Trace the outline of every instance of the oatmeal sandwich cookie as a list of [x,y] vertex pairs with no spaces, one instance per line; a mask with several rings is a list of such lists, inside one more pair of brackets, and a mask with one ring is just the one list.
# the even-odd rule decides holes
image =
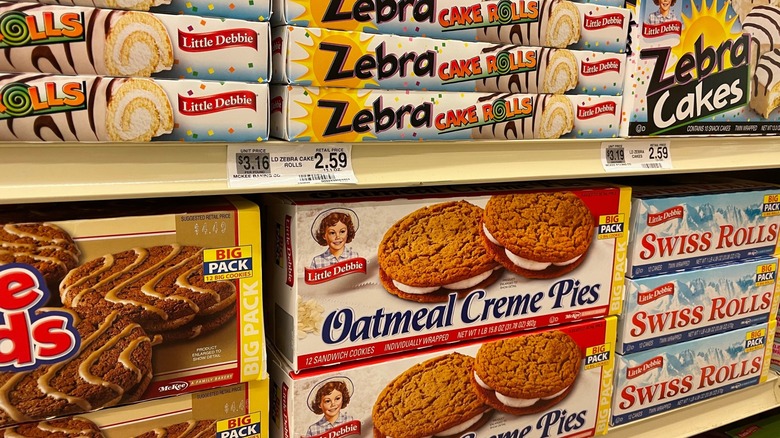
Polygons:
[[554,278],[570,272],[582,263],[589,248],[593,237],[595,222],[588,208],[581,199],[571,192],[536,192],[499,195],[492,196],[485,208],[482,227],[482,240],[488,251],[507,269],[519,275],[529,278]]
[[81,417],[65,417],[67,418],[54,419],[45,421],[26,423],[0,430],[0,438],[103,438],[104,436],[100,430],[93,422]]
[[474,363],[474,358],[458,353],[453,353],[433,358],[409,368],[389,383],[379,395],[374,405],[372,414],[374,438],[412,438],[458,436],[477,429],[488,421],[493,411],[480,400],[472,386],[469,376]]
[[498,410],[515,415],[522,415],[540,412],[556,404],[566,397],[572,389],[580,370],[581,354],[579,347],[566,333],[557,330],[500,340],[482,345],[477,353],[472,374],[472,383],[480,399],[490,406]]
[[443,302],[451,292],[464,295],[477,288],[483,288],[497,280],[501,273],[500,266],[481,244],[479,233],[482,209],[465,201],[452,201],[424,207],[409,214],[398,221],[386,232],[378,250],[381,283],[390,293],[404,299],[419,302]]
[[201,318],[217,314],[235,305],[236,293],[233,283],[225,281],[205,282],[203,271],[203,248],[173,244],[133,249],[103,256],[87,262],[70,272],[60,284],[60,294],[63,304],[84,315],[102,315],[117,310],[142,326],[149,333],[159,334],[181,328]]

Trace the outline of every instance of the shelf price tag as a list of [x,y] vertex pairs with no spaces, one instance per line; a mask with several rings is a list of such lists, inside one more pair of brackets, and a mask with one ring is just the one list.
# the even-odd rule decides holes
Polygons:
[[244,145],[228,145],[227,161],[228,187],[283,186],[307,185],[311,184],[357,183],[352,166],[351,145],[307,144],[264,145],[250,146]]
[[640,141],[619,141],[603,142],[601,149],[601,159],[605,172],[622,172],[642,170],[657,170],[672,169],[671,149],[670,142],[666,140],[644,140]]

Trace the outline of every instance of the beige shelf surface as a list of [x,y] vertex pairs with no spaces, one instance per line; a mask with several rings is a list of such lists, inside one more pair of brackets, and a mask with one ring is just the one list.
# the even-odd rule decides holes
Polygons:
[[[365,143],[352,145],[352,163],[359,184],[275,187],[229,188],[227,178],[227,143],[145,143],[141,144],[35,143],[0,143],[0,203],[21,203],[92,199],[106,199],[301,190],[365,187],[369,188],[401,186],[553,179],[610,176],[603,169],[600,158],[602,140],[541,140],[533,141],[415,142]],[[770,168],[780,167],[780,137],[725,137],[721,138],[689,138],[671,140],[673,173]],[[269,142],[263,144],[284,147],[287,143]],[[647,140],[608,140],[626,142]]]
[[744,389],[662,414],[610,429],[607,434],[607,438],[648,438],[669,437],[680,438],[689,437],[780,406],[780,380],[775,372],[771,372],[768,380],[762,384]]

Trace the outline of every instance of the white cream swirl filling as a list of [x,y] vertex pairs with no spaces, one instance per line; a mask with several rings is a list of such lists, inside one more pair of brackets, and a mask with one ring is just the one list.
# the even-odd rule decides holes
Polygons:
[[482,381],[475,371],[474,376],[477,383],[483,388],[487,390],[492,391],[495,393],[497,399],[504,405],[515,408],[522,408],[532,406],[540,400],[549,400],[559,396],[565,392],[569,388],[568,386],[556,393],[545,397],[528,399],[515,398],[504,395],[490,387]]
[[417,287],[406,285],[395,280],[393,280],[394,286],[403,292],[416,295],[429,294],[443,288],[451,290],[459,290],[474,287],[488,278],[493,273],[493,269],[467,279],[452,283],[439,286],[427,287]]
[[494,238],[483,224],[483,230],[486,236],[492,243],[503,248],[508,259],[519,268],[534,271],[542,271],[552,265],[559,266],[567,266],[577,261],[582,256],[580,255],[566,261],[553,263],[545,262],[539,262],[524,258],[517,255],[505,248]]

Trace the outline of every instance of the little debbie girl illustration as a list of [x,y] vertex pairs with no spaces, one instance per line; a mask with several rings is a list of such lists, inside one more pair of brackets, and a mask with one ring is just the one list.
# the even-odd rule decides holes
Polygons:
[[357,216],[353,211],[346,209],[332,209],[321,213],[314,222],[312,226],[312,235],[319,245],[328,247],[323,253],[314,257],[310,265],[310,269],[318,269],[327,267],[342,261],[358,257],[358,253],[346,245],[354,239],[358,226]]
[[337,426],[354,420],[352,417],[341,410],[347,407],[351,398],[351,394],[353,390],[351,380],[344,378],[338,378],[325,381],[320,383],[312,389],[308,400],[308,404],[311,411],[319,415],[324,415],[321,419],[314,424],[310,425],[305,436],[310,437],[320,435]]

